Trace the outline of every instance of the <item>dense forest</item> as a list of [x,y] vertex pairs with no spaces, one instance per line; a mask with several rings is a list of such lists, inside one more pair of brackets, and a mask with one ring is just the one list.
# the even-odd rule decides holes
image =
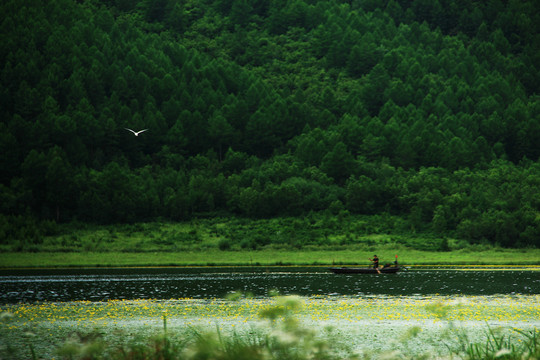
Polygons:
[[[35,242],[62,223],[77,222],[112,224],[148,221],[180,221],[216,214],[260,219],[316,213],[347,216],[390,215],[401,219],[409,230],[510,247],[540,247],[540,1],[502,0],[476,1],[450,0],[230,0],[6,0],[1,3],[0,80],[0,239],[27,239]],[[124,128],[147,131],[135,136]]]

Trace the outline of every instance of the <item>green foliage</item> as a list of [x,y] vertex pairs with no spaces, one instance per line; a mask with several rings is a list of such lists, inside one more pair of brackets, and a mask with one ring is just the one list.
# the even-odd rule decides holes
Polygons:
[[222,334],[219,329],[215,331],[201,331],[193,328],[180,334],[172,334],[167,329],[164,315],[164,331],[160,334],[133,344],[105,348],[99,333],[81,334],[76,331],[58,350],[58,355],[65,359],[158,359],[169,360],[180,359],[251,360],[294,359],[298,360],[307,359],[352,359],[357,358],[351,351],[337,342],[332,342],[328,339],[321,339],[315,331],[304,327],[298,322],[295,316],[303,305],[300,298],[289,296],[277,298],[275,304],[261,311],[260,316],[271,321],[271,331],[252,329],[249,334],[241,334],[234,332],[230,334]]
[[84,334],[77,331],[73,333],[57,351],[58,355],[65,359],[101,359],[106,344],[101,340],[102,334],[96,331],[86,334]]
[[[0,84],[0,212],[4,219],[21,218],[55,222],[132,223],[157,219],[186,220],[203,215],[222,213],[258,218],[305,216],[311,212],[340,211],[339,204],[352,214],[395,214],[409,230],[510,247],[540,246],[539,150],[536,137],[540,129],[539,4],[533,1],[488,2],[422,1],[355,2],[309,1],[173,1],[91,0],[12,1],[3,2]],[[3,241],[17,240],[22,250],[41,235],[34,228],[18,229],[0,222]],[[245,239],[247,247],[267,246],[264,238]],[[150,129],[136,137],[123,128]]]
[[[231,359],[270,360],[293,359],[297,360],[312,359],[369,359],[374,358],[397,359],[429,359],[442,356],[469,360],[482,359],[537,359],[540,354],[539,332],[537,328],[526,330],[487,327],[481,341],[471,339],[471,335],[476,338],[481,329],[469,330],[455,326],[450,322],[447,328],[441,332],[434,331],[428,335],[426,329],[412,325],[399,336],[397,331],[391,345],[392,352],[374,348],[364,340],[364,347],[359,349],[347,343],[350,339],[347,329],[334,329],[328,326],[324,328],[315,321],[306,322],[302,321],[311,311],[320,309],[305,306],[302,298],[294,296],[277,296],[261,308],[257,299],[259,315],[264,322],[244,329],[222,330],[218,321],[214,331],[203,326],[197,327],[183,325],[167,328],[167,304],[163,316],[163,328],[155,332],[153,327],[146,326],[134,327],[129,330],[116,329],[107,333],[111,325],[102,326],[93,330],[83,322],[69,328],[65,326],[51,330],[50,324],[45,331],[38,322],[37,329],[56,341],[49,342],[56,349],[52,352],[37,335],[18,328],[19,338],[10,338],[14,344],[9,344],[1,349],[2,354],[10,358],[38,358],[59,356],[63,359],[111,359],[115,360],[134,359],[181,359],[186,360],[207,359],[224,360]],[[433,312],[436,319],[443,319],[452,310],[450,306],[437,303],[425,305],[428,311]],[[412,346],[420,341],[439,344],[436,353],[419,353],[419,349]],[[0,316],[0,324],[7,327],[14,319],[14,314],[4,311]],[[248,310],[250,305],[230,296],[229,301],[241,301],[237,306]],[[336,313],[345,302],[335,302],[331,312]],[[19,346],[20,342],[28,344],[29,351],[25,351]],[[203,309],[199,313],[204,320],[207,310]],[[130,312],[124,304],[122,311]],[[45,309],[48,304],[38,304]],[[404,304],[409,308],[415,308],[410,304]]]
[[470,360],[489,359],[506,359],[511,360],[516,359],[537,359],[540,355],[540,348],[539,333],[537,329],[527,331],[515,330],[519,335],[514,337],[505,334],[499,329],[493,329],[489,327],[486,332],[486,343],[475,343],[470,341],[466,334],[458,334],[460,349],[450,349],[453,353],[458,354],[464,359]]

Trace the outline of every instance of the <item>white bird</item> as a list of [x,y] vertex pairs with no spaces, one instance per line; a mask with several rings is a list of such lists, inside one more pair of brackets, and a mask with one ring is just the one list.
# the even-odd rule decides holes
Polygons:
[[149,129],[144,129],[137,132],[131,129],[127,128],[124,128],[127,130],[131,132],[136,136],[137,136],[141,133],[148,130]]

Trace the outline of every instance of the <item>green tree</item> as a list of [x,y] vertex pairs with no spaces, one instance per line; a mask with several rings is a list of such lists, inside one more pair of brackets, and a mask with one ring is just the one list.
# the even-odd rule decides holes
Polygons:
[[122,167],[116,162],[111,162],[105,166],[102,173],[97,177],[96,196],[103,199],[91,205],[94,206],[94,214],[99,214],[98,220],[105,222],[133,222],[136,218],[136,210],[134,198],[138,193],[134,187],[133,179],[127,167]]
[[145,0],[142,4],[143,9],[146,20],[150,22],[159,22],[163,21],[167,12],[168,6],[168,0]]
[[170,150],[177,154],[182,154],[186,153],[186,146],[188,142],[186,138],[184,129],[181,120],[177,120],[175,124],[170,128],[165,137],[166,143]]
[[346,195],[346,203],[347,209],[354,213],[367,214],[372,214],[376,213],[377,209],[379,194],[379,186],[371,179],[363,175],[356,179],[352,178],[347,182]]
[[185,1],[175,1],[171,11],[168,12],[165,16],[165,23],[176,32],[181,33],[187,28],[188,24],[188,16],[185,9]]
[[39,213],[43,204],[44,204],[47,192],[45,177],[47,169],[47,160],[45,154],[34,149],[32,149],[25,158],[21,166],[21,174],[26,187],[31,193],[31,198],[27,199],[28,203],[25,204]]
[[433,1],[427,0],[414,0],[411,5],[412,10],[416,16],[418,23],[423,23],[421,22],[426,21],[434,26],[438,24],[443,17],[443,10],[438,0]]
[[218,153],[218,157],[221,162],[223,155],[223,149],[224,145],[227,149],[230,146],[232,141],[235,134],[234,130],[232,127],[221,113],[216,112],[208,121],[208,134],[210,139],[217,149]]
[[347,59],[347,70],[353,75],[359,77],[369,73],[374,66],[381,60],[374,37],[372,33],[366,33],[357,44],[353,46]]
[[338,184],[344,184],[352,173],[355,165],[354,159],[351,154],[347,150],[346,145],[340,140],[328,154],[323,157],[321,164],[321,168],[326,174],[334,179]]
[[47,191],[47,200],[54,210],[54,218],[57,222],[68,219],[70,217],[65,217],[61,218],[61,209],[70,208],[73,202],[74,188],[73,179],[74,179],[72,167],[65,158],[65,155],[58,146],[49,151],[47,169],[45,173],[45,179]]
[[231,7],[230,13],[230,17],[233,24],[237,24],[242,26],[246,26],[250,22],[251,16],[253,9],[252,5],[246,0],[233,0]]
[[245,131],[246,143],[250,152],[262,157],[267,157],[271,155],[274,149],[278,147],[281,143],[276,133],[274,118],[273,114],[269,113],[262,109],[255,112],[250,118],[249,122],[247,123]]
[[0,174],[0,184],[8,184],[11,179],[17,175],[20,161],[19,148],[16,137],[12,134],[4,123],[0,123],[0,166],[3,170]]
[[[295,139],[295,142],[297,142],[295,153],[296,157],[302,161],[309,166],[319,166],[323,158],[327,151],[327,148],[323,141],[317,139],[317,136],[310,132],[311,133],[303,134]],[[320,132],[320,129],[317,130]]]
[[374,115],[378,113],[380,108],[386,101],[384,94],[390,80],[390,78],[386,70],[382,64],[377,64],[370,72],[367,78],[367,82],[363,89],[362,97],[365,105],[370,114]]
[[434,212],[433,217],[432,224],[434,231],[440,234],[444,234],[446,231],[448,226],[447,219],[448,216],[445,207],[442,205],[438,205],[440,206],[437,206]]
[[239,193],[233,197],[232,201],[239,212],[244,215],[249,216],[254,216],[258,213],[259,199],[259,192],[251,187],[241,189]]

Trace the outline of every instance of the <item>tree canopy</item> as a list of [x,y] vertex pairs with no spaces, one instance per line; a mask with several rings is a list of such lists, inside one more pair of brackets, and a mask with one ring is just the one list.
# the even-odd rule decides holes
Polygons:
[[[104,223],[144,221],[154,219],[186,220],[201,214],[220,212],[250,217],[296,216],[339,208],[353,213],[373,215],[388,213],[402,217],[413,231],[430,231],[475,242],[487,242],[508,246],[540,246],[540,71],[540,2],[532,1],[390,0],[386,1],[270,0],[201,1],[181,0],[7,0],[1,3],[0,134],[0,238],[19,237],[16,218],[61,222],[78,221]],[[136,137],[123,128],[150,129]]]

